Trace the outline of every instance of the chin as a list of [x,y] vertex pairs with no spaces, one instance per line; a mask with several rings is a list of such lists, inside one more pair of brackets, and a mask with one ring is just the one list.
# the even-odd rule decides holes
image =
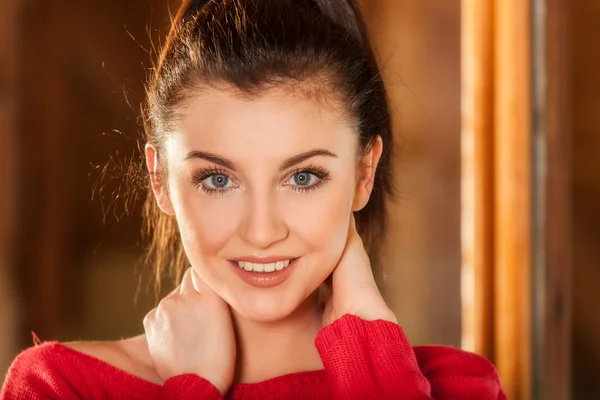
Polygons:
[[274,322],[285,319],[293,313],[302,304],[305,299],[302,298],[294,299],[288,296],[284,293],[283,297],[289,298],[282,298],[282,296],[268,293],[250,294],[245,295],[238,293],[235,300],[229,304],[240,316],[246,319],[258,322]]

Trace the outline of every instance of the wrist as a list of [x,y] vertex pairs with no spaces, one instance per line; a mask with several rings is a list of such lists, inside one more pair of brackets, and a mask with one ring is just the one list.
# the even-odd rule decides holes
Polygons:
[[362,307],[352,314],[366,321],[372,321],[379,320],[388,321],[397,324],[398,322],[396,317],[394,313],[385,304],[377,304],[370,307]]
[[360,318],[367,321],[372,321],[379,320],[388,321],[393,323],[396,324],[398,323],[397,319],[393,312],[391,310],[387,309],[388,310],[378,310],[371,313],[370,313],[364,317]]

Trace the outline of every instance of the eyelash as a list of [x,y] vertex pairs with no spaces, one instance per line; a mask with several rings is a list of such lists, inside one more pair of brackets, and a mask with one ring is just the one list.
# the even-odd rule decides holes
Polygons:
[[317,177],[318,181],[310,186],[304,187],[294,185],[290,185],[291,189],[300,193],[307,193],[311,191],[315,190],[319,188],[329,181],[330,177],[329,173],[324,169],[320,167],[312,165],[308,165],[310,166],[299,168],[294,170],[287,176],[286,181],[290,179],[294,176],[301,173],[309,173]]
[[215,167],[210,167],[201,171],[193,177],[193,181],[194,185],[199,188],[203,191],[208,194],[215,195],[221,195],[226,193],[228,189],[220,188],[215,189],[207,187],[203,184],[204,180],[214,175],[223,175],[228,177],[228,179],[232,180],[225,170],[222,170]]
[[[326,170],[320,167],[312,165],[308,166],[294,170],[287,176],[286,181],[290,180],[294,176],[301,173],[309,173],[318,178],[317,182],[309,186],[305,187],[294,185],[285,185],[290,187],[295,191],[301,193],[306,193],[319,188],[330,180],[330,174]],[[214,167],[210,167],[201,171],[193,177],[193,183],[199,188],[207,194],[214,195],[221,195],[226,193],[230,189],[226,188],[215,189],[207,187],[202,182],[213,175],[223,175],[228,177],[232,181],[234,180],[228,175],[227,171]]]

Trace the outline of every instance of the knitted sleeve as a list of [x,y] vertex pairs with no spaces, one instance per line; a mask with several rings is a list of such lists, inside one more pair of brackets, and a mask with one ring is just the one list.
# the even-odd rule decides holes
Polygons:
[[321,331],[316,339],[316,345],[325,367],[332,399],[449,400],[505,400],[496,370],[490,362],[480,356],[449,347],[439,346],[411,347],[403,331],[399,325],[386,321],[364,321],[355,316],[346,315]]
[[73,400],[81,398],[73,387],[68,384],[63,377],[52,368],[52,357],[47,352],[47,346],[39,345],[28,349],[22,352],[13,362],[6,375],[3,386],[0,392],[0,400],[52,400],[56,399]]
[[222,397],[216,387],[206,380],[196,375],[190,374],[186,374],[173,377],[167,380],[162,387],[159,396],[159,400],[177,400],[192,399],[192,398],[200,400],[222,400]]
[[135,400],[139,399],[178,400],[194,398],[200,400],[222,400],[221,395],[213,385],[201,377],[192,374],[176,376],[168,380],[161,386],[140,379],[107,364],[100,360],[72,350],[53,342],[47,342],[30,348],[22,352],[14,361],[5,378],[4,384],[0,392],[0,400],[39,400],[122,399]]

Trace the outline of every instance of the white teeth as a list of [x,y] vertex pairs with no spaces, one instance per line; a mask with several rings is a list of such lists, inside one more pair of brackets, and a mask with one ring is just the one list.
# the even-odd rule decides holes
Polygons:
[[271,272],[275,271],[276,267],[276,263],[271,263],[269,264],[264,264],[264,272]]
[[265,264],[262,264],[252,263],[252,266],[253,272],[264,272],[264,268]]
[[254,263],[243,261],[238,261],[237,263],[239,267],[247,271],[260,272],[264,272],[268,273],[270,272],[279,271],[285,268],[290,264],[291,260],[286,260],[284,261],[279,261],[275,263],[262,264],[260,263]]

